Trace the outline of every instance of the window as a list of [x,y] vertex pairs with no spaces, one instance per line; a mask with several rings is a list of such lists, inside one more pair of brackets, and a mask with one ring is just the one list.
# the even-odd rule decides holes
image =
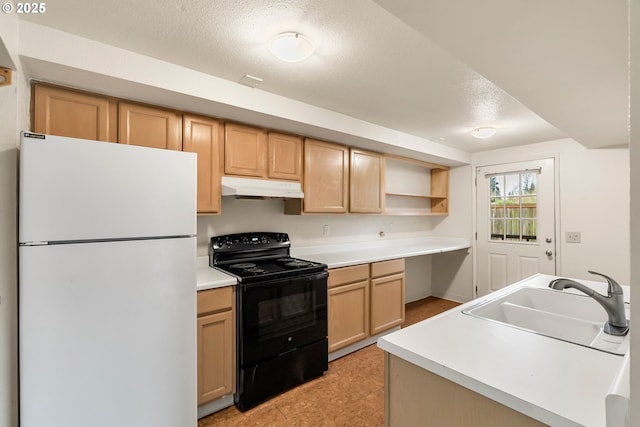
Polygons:
[[537,233],[536,229],[537,217],[537,198],[536,189],[537,173],[529,171],[492,175],[489,180],[490,213],[489,217],[491,234],[490,240],[514,241],[519,242],[537,242]]

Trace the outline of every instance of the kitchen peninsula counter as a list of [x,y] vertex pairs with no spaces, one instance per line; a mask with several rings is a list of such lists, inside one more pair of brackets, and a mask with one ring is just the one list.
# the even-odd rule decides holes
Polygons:
[[[385,351],[388,358],[397,357],[400,364],[409,363],[425,370],[427,376],[435,375],[490,399],[542,423],[555,426],[606,426],[605,398],[624,363],[625,357],[561,341],[462,313],[463,309],[473,306],[484,300],[495,298],[519,286],[546,287],[555,276],[539,274],[421,322],[387,335],[378,340],[378,346]],[[606,283],[579,280],[599,292],[606,293]],[[393,387],[384,393],[395,393]],[[428,420],[429,414],[425,413],[423,418]],[[418,413],[424,409],[416,408]]]
[[326,264],[330,268],[335,268],[381,261],[447,252],[466,249],[470,248],[470,240],[466,238],[454,237],[437,237],[429,237],[398,239],[382,239],[371,242],[362,242],[345,244],[292,247],[291,252],[292,256]]

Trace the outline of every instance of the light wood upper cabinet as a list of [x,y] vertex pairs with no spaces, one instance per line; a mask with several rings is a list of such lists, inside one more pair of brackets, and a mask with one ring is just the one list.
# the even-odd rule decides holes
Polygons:
[[163,149],[182,150],[182,135],[181,116],[174,111],[143,105],[124,102],[119,102],[119,143]]
[[273,132],[269,132],[268,137],[268,170],[267,172],[268,178],[297,181],[301,181],[302,177],[302,137]]
[[235,325],[234,292],[233,286],[198,292],[197,299],[198,304],[197,333],[197,368],[198,390],[198,406],[231,393],[235,392]]
[[43,85],[37,84],[33,86],[34,100],[34,107],[33,128],[34,132],[54,135],[93,140],[117,142],[117,101],[109,97]]
[[252,127],[233,123],[225,123],[225,130],[224,155],[224,170],[225,174],[263,178],[267,178],[267,133],[262,129]]
[[189,114],[184,114],[183,119],[183,151],[197,153],[197,212],[203,214],[221,212],[221,178],[223,150],[223,126],[218,120]]
[[384,209],[385,196],[384,157],[380,154],[352,148],[350,150],[350,200],[349,211],[355,213],[382,213]]
[[349,149],[344,146],[311,139],[305,139],[304,150],[304,173],[303,190],[305,195],[303,204],[305,213],[346,213],[348,209],[349,179]]

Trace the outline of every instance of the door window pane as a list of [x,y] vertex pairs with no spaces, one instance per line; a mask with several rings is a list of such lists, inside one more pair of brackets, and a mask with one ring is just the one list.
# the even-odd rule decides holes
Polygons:
[[519,172],[492,176],[489,180],[489,195],[491,240],[530,242],[537,242],[537,232],[536,228],[537,220],[537,174],[533,172]]
[[490,179],[490,196],[495,197],[499,197],[503,196],[504,192],[504,176],[491,176]]

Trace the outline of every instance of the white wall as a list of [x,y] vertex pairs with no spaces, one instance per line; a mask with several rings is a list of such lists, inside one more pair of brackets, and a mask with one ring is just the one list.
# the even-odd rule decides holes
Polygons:
[[[631,177],[631,280],[637,287],[640,282],[640,140],[640,0],[631,0],[630,5],[630,23],[631,101],[631,138],[630,151]],[[631,425],[640,427],[640,335],[635,328],[631,328],[631,402]],[[631,318],[640,320],[640,299],[637,293],[632,294]]]
[[[348,242],[358,242],[430,235],[435,217],[418,217],[353,214],[315,215],[284,215],[283,200],[256,200],[236,199],[232,197],[223,197],[221,216],[198,216],[198,255],[207,255],[209,237],[216,235],[241,232],[262,231],[272,231],[287,232],[294,246],[307,246]],[[323,225],[328,225],[330,234],[326,236],[322,235]],[[385,233],[384,237],[379,236],[380,231]]]
[[[222,234],[256,231],[276,231],[288,233],[294,247],[384,240],[434,235],[472,238],[471,207],[471,166],[451,168],[450,177],[450,216],[397,216],[352,214],[342,215],[284,215],[283,201],[277,200],[246,200],[224,197],[222,204],[222,216],[198,216],[198,255],[207,255],[210,237]],[[472,268],[471,257],[468,251],[455,252],[406,259],[406,301],[413,301],[432,295],[462,302],[472,299]],[[328,225],[331,233],[327,236],[322,235],[324,225]],[[384,237],[379,236],[384,231]]]
[[[13,73],[13,82],[11,86],[0,87],[0,427],[13,427],[18,425],[17,389],[17,267],[16,203],[17,148],[19,117],[19,87],[23,85],[21,73]],[[18,20],[16,16],[2,13],[0,17],[0,38],[16,65],[17,35]]]
[[[459,302],[466,302],[473,298],[472,258],[471,249],[467,251],[458,251],[450,253],[432,255],[432,295]],[[472,209],[472,167],[468,165],[450,169],[450,215],[437,221],[432,231],[432,235],[466,237],[472,240],[473,234]]]
[[[298,247],[329,244],[384,240],[432,235],[440,217],[421,217],[350,214],[346,215],[284,215],[284,206],[282,200],[246,200],[224,197],[222,204],[222,216],[198,216],[198,256],[207,255],[210,237],[223,234],[257,231],[275,231],[288,233],[293,245]],[[407,260],[406,293],[406,301],[413,301],[432,294],[431,285],[432,280],[431,259],[428,255]],[[327,236],[322,236],[323,225],[328,225],[331,233]],[[384,238],[379,235],[380,231],[384,231]],[[455,236],[465,236],[460,233]]]
[[[560,207],[559,242],[560,265],[557,274],[575,278],[594,279],[586,270],[594,270],[611,276],[623,284],[630,284],[629,195],[630,183],[629,148],[589,150],[571,139],[564,139],[517,148],[488,151],[474,154],[472,158],[473,166],[496,164],[547,157],[557,154],[559,161],[559,195]],[[565,234],[568,230],[581,232],[581,243],[565,243]]]

